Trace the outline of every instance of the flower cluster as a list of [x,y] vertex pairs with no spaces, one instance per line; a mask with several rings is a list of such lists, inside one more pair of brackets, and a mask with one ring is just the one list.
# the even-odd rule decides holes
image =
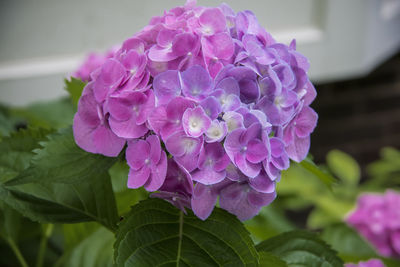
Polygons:
[[276,198],[275,184],[280,178],[281,171],[289,167],[290,159],[298,162],[304,159],[309,150],[311,133],[316,126],[317,115],[309,106],[317,94],[306,73],[309,67],[307,59],[296,51],[294,41],[288,46],[277,42],[258,23],[253,13],[249,11],[236,13],[225,4],[215,8],[196,6],[195,1],[188,1],[184,6],[175,8],[158,17],[153,17],[148,25],[132,37],[126,40],[112,58],[107,59],[102,66],[91,73],[91,80],[83,91],[74,120],[74,135],[77,144],[87,151],[108,156],[117,156],[127,144],[126,159],[130,169],[128,180],[128,188],[137,188],[143,186],[155,196],[165,199],[182,209],[189,206],[200,219],[206,219],[211,213],[218,199],[220,207],[234,214],[241,220],[246,220],[257,214],[262,207],[272,202]]
[[92,80],[91,76],[90,75],[93,71],[102,66],[108,58],[112,58],[118,49],[118,46],[114,46],[105,53],[98,53],[92,52],[87,55],[82,63],[75,72],[72,73],[71,76],[79,79],[83,81],[88,82]]
[[370,259],[370,260],[362,262],[360,262],[357,264],[349,263],[345,264],[345,267],[385,267],[385,266],[381,260],[377,259]]
[[369,241],[371,242],[381,255],[400,258],[400,193],[388,189],[385,194],[381,195],[377,194],[365,194],[359,197],[356,210],[351,213],[346,219],[347,223],[351,225],[363,236]]

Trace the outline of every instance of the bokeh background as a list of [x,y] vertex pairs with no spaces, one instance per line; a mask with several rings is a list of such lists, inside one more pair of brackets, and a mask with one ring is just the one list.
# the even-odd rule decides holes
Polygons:
[[[236,11],[249,9],[255,12],[260,22],[277,40],[288,44],[292,38],[296,38],[299,51],[307,56],[311,63],[310,76],[316,86],[319,95],[313,106],[320,115],[319,124],[312,138],[312,152],[317,162],[323,162],[328,151],[336,147],[352,155],[362,166],[378,158],[380,149],[385,146],[400,147],[400,0],[394,0],[249,0],[245,1],[225,0]],[[67,94],[63,89],[63,79],[76,68],[90,51],[100,52],[123,41],[147,24],[151,16],[178,5],[184,4],[184,0],[165,1],[155,0],[138,1],[126,0],[111,1],[105,0],[68,1],[56,0],[0,0],[0,103],[13,106],[22,106],[38,101],[47,101]],[[199,0],[200,5],[217,6],[221,1]]]

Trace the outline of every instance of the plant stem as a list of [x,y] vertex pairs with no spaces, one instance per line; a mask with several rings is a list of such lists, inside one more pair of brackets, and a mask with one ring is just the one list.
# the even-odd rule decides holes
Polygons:
[[28,267],[28,265],[25,260],[23,256],[16,243],[15,243],[13,239],[9,238],[6,239],[9,245],[13,251],[18,260],[18,261],[22,267]]
[[183,213],[184,212],[180,211],[179,226],[179,232],[178,249],[176,262],[176,266],[179,267],[179,265],[181,254],[182,239],[183,231]]
[[36,267],[42,267],[44,262],[44,259],[47,247],[47,242],[49,237],[51,236],[54,226],[53,224],[48,224],[44,226],[44,233],[41,239],[37,258]]

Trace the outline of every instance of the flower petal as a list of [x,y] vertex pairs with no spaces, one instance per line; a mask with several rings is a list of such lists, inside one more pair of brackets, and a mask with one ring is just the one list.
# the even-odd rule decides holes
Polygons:
[[264,160],[267,156],[268,155],[268,151],[266,146],[261,140],[257,139],[252,139],[247,145],[246,158],[249,162],[254,163],[259,163]]
[[166,154],[163,150],[161,153],[160,159],[157,165],[151,165],[151,172],[150,177],[144,186],[147,191],[155,191],[159,189],[163,184],[165,180],[167,171],[167,158]]
[[250,179],[249,180],[249,184],[252,188],[258,192],[265,193],[271,193],[275,191],[275,182],[271,180],[269,176],[264,172],[260,172],[260,174],[254,178]]
[[103,125],[101,125],[93,131],[93,142],[95,146],[97,151],[96,153],[111,157],[116,157],[120,153],[123,148],[125,144],[125,139],[121,138],[116,135],[108,128]]
[[144,185],[147,181],[150,175],[151,171],[147,166],[143,166],[141,169],[137,170],[130,169],[128,176],[127,187],[130,188],[135,189],[140,187]]
[[161,73],[157,75],[154,79],[153,83],[154,93],[158,100],[159,105],[167,104],[170,100],[177,96],[181,95],[181,86],[179,78],[179,74],[178,71],[172,70],[168,70],[166,71]]
[[144,166],[145,164],[145,160],[149,157],[150,153],[150,147],[149,143],[143,140],[133,140],[135,141],[130,141],[128,142],[128,146],[126,150],[126,157],[128,165],[134,170],[138,170]]
[[203,220],[207,219],[210,215],[212,212],[217,201],[218,193],[213,190],[211,186],[207,186],[199,183],[195,186],[191,202],[192,209],[196,216]]
[[129,139],[134,138],[138,138],[144,136],[148,131],[148,129],[145,124],[139,125],[136,124],[136,118],[132,116],[129,120],[123,121],[119,121],[115,119],[112,117],[110,117],[109,120],[110,127],[115,134],[119,137]]

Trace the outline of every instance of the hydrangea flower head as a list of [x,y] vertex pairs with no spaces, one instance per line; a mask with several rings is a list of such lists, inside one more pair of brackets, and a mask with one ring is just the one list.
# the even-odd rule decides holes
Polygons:
[[135,188],[143,186],[156,197],[163,198],[184,211],[190,207],[200,219],[207,219],[218,200],[222,208],[234,214],[241,220],[249,219],[257,214],[262,207],[272,202],[276,197],[275,185],[280,179],[280,173],[289,167],[291,160],[302,161],[308,152],[311,134],[316,125],[317,115],[309,106],[317,94],[307,75],[309,64],[306,58],[296,51],[295,41],[287,45],[276,42],[268,32],[260,26],[254,14],[248,11],[236,13],[226,4],[216,7],[197,6],[195,1],[189,1],[183,6],[174,8],[152,18],[147,26],[122,43],[121,47],[109,56],[90,73],[90,79],[80,100],[73,127],[76,143],[86,151],[114,157],[124,150],[129,167],[128,187]]
[[377,259],[370,259],[370,260],[362,262],[360,262],[357,264],[349,263],[345,264],[345,267],[385,267],[384,263],[381,260]]
[[358,198],[357,207],[346,219],[347,223],[351,225],[375,247],[380,254],[384,256],[400,258],[400,212],[399,208],[400,202],[400,193],[388,189],[384,194],[366,194],[362,195]]
[[107,59],[110,58],[114,57],[115,54],[118,49],[118,46],[114,46],[103,54],[104,53],[98,53],[92,52],[87,55],[84,60],[75,72],[72,73],[71,76],[82,80],[82,81],[89,82],[92,80],[91,73],[95,70],[102,66]]

